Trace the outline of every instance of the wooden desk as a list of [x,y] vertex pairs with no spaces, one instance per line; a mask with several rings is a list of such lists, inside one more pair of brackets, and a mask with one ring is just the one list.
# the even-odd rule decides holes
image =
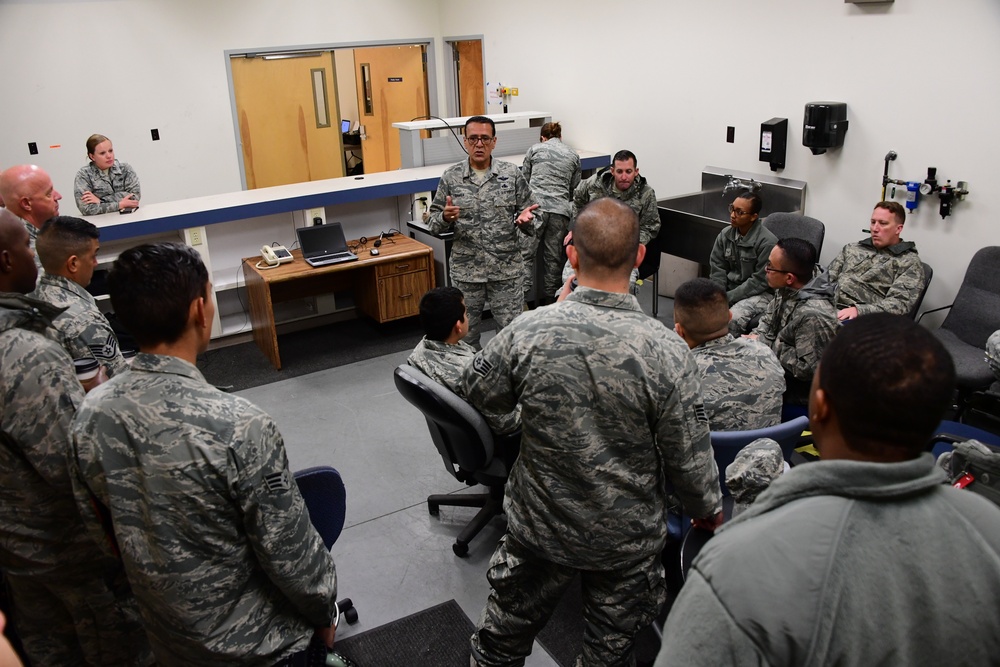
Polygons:
[[281,366],[273,308],[274,303],[350,289],[355,295],[356,307],[380,323],[419,314],[419,301],[424,293],[435,286],[433,252],[431,248],[411,238],[398,234],[391,239],[396,242],[383,241],[379,256],[371,256],[368,249],[359,251],[357,261],[315,268],[308,265],[302,258],[300,250],[291,251],[295,261],[270,269],[259,269],[255,266],[261,257],[246,258],[243,263],[254,341],[278,370]]

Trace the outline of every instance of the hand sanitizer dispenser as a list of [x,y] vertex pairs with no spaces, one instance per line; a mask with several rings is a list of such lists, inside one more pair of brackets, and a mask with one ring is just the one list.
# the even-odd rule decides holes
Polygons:
[[802,143],[811,150],[814,155],[824,154],[828,149],[842,146],[848,126],[846,102],[809,102],[805,106]]

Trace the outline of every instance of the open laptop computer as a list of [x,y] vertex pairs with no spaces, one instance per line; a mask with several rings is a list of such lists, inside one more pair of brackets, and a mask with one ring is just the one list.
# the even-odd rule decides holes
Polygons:
[[303,256],[307,263],[314,267],[324,266],[344,262],[355,261],[359,258],[348,250],[346,241],[341,224],[337,222],[331,222],[324,225],[320,225],[297,228],[296,233]]

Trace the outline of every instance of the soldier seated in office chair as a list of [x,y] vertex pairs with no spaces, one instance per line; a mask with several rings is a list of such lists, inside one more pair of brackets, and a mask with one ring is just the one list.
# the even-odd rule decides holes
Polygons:
[[[420,302],[420,318],[425,334],[406,362],[437,382],[462,397],[462,377],[466,367],[472,363],[477,350],[463,340],[467,335],[469,326],[463,293],[457,288],[450,285],[432,289],[425,293]],[[505,414],[484,412],[483,416],[494,433],[504,435],[520,429],[520,409]]]

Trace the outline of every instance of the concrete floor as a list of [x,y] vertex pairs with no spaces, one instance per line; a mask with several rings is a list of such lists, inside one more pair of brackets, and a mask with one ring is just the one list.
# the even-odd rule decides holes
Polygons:
[[[243,391],[241,395],[271,414],[283,436],[292,470],[327,464],[339,469],[347,489],[347,514],[345,528],[332,551],[338,569],[339,597],[351,597],[361,617],[356,625],[341,624],[339,638],[351,636],[454,598],[473,622],[477,621],[489,593],[485,570],[506,522],[499,516],[471,543],[468,558],[457,558],[450,547],[461,528],[475,514],[475,509],[442,507],[438,517],[429,515],[425,500],[429,494],[483,490],[478,487],[469,489],[448,474],[432,444],[423,417],[398,394],[393,383],[393,369],[407,358],[408,350]],[[529,667],[551,667],[557,665],[537,643],[526,663]],[[659,318],[669,326],[672,322],[672,300],[659,298]],[[640,301],[648,311],[651,298],[640,294]]]

